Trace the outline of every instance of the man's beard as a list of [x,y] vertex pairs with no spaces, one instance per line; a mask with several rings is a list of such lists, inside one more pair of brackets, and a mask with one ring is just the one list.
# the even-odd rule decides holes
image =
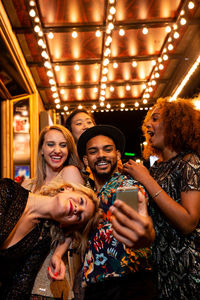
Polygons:
[[[99,180],[103,182],[104,182],[108,181],[111,177],[113,173],[117,167],[117,160],[113,165],[112,164],[109,172],[102,173],[104,172],[100,173],[95,169],[97,168],[92,168],[90,167],[91,170],[95,177]],[[106,161],[105,159],[101,159],[100,161]]]

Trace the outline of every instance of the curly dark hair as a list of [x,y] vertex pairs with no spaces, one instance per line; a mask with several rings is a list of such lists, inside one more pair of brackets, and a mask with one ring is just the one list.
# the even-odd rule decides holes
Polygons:
[[[175,101],[170,101],[169,98],[159,98],[156,103],[153,107],[153,109],[158,108],[161,110],[161,116],[163,121],[164,131],[164,139],[165,143],[170,149],[179,153],[186,150],[191,150],[200,155],[200,111],[196,110],[192,102],[192,99],[182,99],[180,98]],[[146,140],[148,145],[144,148],[143,154],[144,158],[148,159],[150,155],[155,155],[159,156],[159,151],[153,148],[149,142],[148,144],[149,136],[147,130],[146,125],[149,120],[152,113],[152,110],[149,110],[143,122],[142,129]]]

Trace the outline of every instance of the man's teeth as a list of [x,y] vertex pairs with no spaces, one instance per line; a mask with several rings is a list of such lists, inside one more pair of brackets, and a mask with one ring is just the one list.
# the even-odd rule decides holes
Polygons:
[[96,164],[99,166],[107,165],[107,162],[100,162]]

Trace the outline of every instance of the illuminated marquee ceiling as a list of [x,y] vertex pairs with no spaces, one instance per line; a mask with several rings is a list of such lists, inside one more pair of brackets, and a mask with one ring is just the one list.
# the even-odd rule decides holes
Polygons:
[[[151,106],[157,98],[171,95],[176,89],[195,61],[200,54],[200,1],[160,0],[41,0],[34,1],[20,0],[4,0],[2,1],[27,63],[30,69],[46,109],[57,107],[58,112],[71,110],[81,105],[89,109],[111,108],[118,109],[122,104],[126,108],[147,107]],[[197,77],[193,77],[192,84],[199,88],[199,71],[195,70]]]

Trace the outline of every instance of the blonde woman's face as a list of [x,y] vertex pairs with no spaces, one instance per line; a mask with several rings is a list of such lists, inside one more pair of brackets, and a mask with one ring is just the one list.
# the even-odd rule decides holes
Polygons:
[[57,221],[65,227],[75,224],[79,225],[84,224],[88,223],[87,222],[93,215],[95,207],[93,202],[91,198],[90,198],[85,194],[81,192],[77,191],[73,191],[69,189],[61,193],[59,193],[59,211],[56,217],[56,221]]
[[42,154],[46,163],[47,168],[49,168],[55,171],[59,171],[62,167],[68,156],[68,151],[67,142],[64,136],[60,131],[53,129],[52,129],[45,134],[44,141],[42,147]]
[[93,121],[89,115],[83,112],[79,112],[81,113],[78,113],[72,118],[71,125],[72,134],[74,138],[75,141],[77,142],[81,134],[87,129],[94,126],[94,125]]

